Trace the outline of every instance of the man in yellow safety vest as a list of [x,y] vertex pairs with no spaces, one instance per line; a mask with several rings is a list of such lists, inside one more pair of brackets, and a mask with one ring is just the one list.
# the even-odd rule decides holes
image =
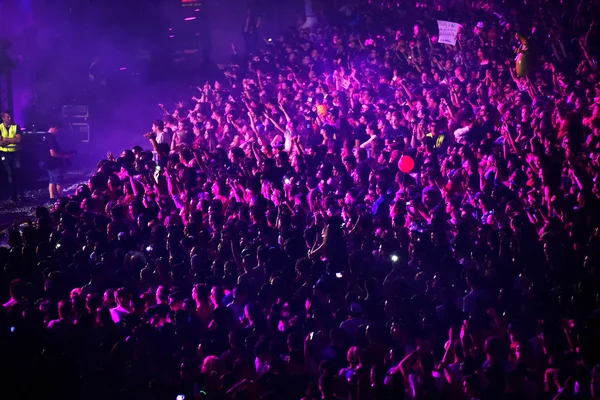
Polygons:
[[0,123],[0,161],[6,173],[8,183],[11,189],[11,199],[16,202],[22,197],[22,182],[20,181],[21,159],[20,144],[22,135],[20,127],[14,123],[11,114],[3,111],[0,115],[2,119],[2,123]]

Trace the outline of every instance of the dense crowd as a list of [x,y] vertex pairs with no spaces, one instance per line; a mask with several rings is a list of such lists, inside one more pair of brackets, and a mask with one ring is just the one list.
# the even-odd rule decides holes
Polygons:
[[[521,399],[600,398],[600,92],[598,3],[590,0],[465,1],[427,0],[416,2],[366,2],[321,14],[319,28],[292,29],[247,56],[234,54],[219,80],[199,87],[192,100],[184,100],[153,123],[146,150],[139,146],[98,162],[97,172],[71,196],[60,198],[51,209],[37,208],[33,222],[10,230],[8,248],[0,248],[3,279],[2,338],[5,385],[17,394],[10,398],[117,399]],[[461,23],[456,46],[438,43],[436,19]],[[522,45],[526,37],[532,61],[524,75],[515,72],[515,54]]]

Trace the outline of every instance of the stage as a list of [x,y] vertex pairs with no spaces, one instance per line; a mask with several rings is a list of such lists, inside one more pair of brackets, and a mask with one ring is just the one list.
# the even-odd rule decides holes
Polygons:
[[[0,198],[0,246],[6,245],[6,233],[8,228],[16,221],[20,224],[28,219],[33,213],[38,206],[42,205],[47,207],[51,207],[52,203],[49,198],[47,180],[41,180],[30,183],[25,191],[25,200],[18,203],[14,203],[7,197]],[[89,178],[91,171],[85,173],[79,170],[67,170],[64,175],[65,183],[63,191],[64,195],[72,194],[80,183],[85,183]]]

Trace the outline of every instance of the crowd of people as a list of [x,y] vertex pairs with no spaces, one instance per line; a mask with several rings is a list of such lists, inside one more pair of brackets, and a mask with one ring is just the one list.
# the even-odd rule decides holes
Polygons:
[[[217,81],[204,84],[152,123],[145,148],[137,146],[100,161],[96,173],[71,196],[58,198],[51,210],[39,206],[32,222],[10,230],[7,248],[0,248],[3,279],[2,338],[5,384],[20,398],[107,399],[523,399],[600,398],[600,138],[599,3],[591,0],[464,1],[454,0],[384,1],[360,1],[323,15],[312,29],[293,28],[247,55],[234,54]],[[461,23],[455,46],[438,43],[437,20]],[[516,73],[514,58],[525,36],[532,57],[525,73]]]

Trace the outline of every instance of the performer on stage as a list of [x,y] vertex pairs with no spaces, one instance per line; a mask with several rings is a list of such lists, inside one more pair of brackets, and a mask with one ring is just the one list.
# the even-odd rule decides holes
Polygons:
[[22,136],[20,127],[13,122],[12,115],[7,112],[1,112],[2,122],[0,125],[0,160],[6,173],[7,179],[11,192],[11,201],[16,202],[23,199],[22,183],[20,178],[21,162],[21,152],[20,144]]
[[64,164],[64,160],[69,158],[76,153],[74,152],[61,152],[60,147],[57,141],[57,136],[60,131],[61,127],[60,123],[53,123],[44,137],[44,143],[46,144],[48,151],[46,163],[46,168],[48,172],[49,182],[49,195],[51,200],[62,196],[63,172]]

